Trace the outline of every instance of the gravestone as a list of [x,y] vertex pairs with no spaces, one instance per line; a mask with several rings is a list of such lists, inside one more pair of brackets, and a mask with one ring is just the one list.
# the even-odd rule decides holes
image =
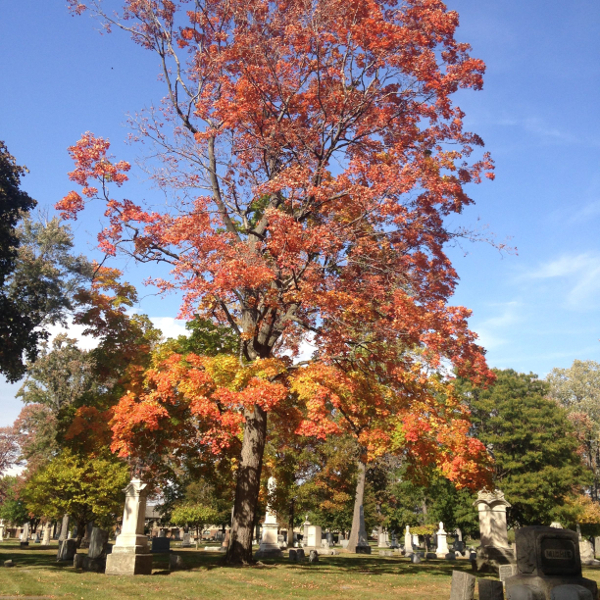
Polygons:
[[506,508],[511,506],[505,499],[502,491],[498,490],[491,492],[484,490],[478,493],[477,500],[473,503],[478,508],[481,545],[477,552],[475,567],[477,571],[497,573],[500,565],[507,564],[514,564],[515,560],[514,552],[508,543],[506,517]]
[[151,553],[170,553],[170,539],[165,537],[159,537],[157,538],[153,538],[152,540]]
[[[555,600],[562,599],[579,597],[577,585],[590,591],[589,599],[598,600],[598,591],[596,582],[582,577],[578,535],[574,531],[538,526],[520,528],[516,532],[516,550],[518,574],[505,580],[509,600],[519,600],[529,598],[536,600]],[[555,592],[558,587],[562,588]]]
[[91,559],[96,559],[107,555],[107,550],[108,540],[109,534],[107,530],[94,526],[90,536],[90,542],[88,552],[88,557]]
[[30,527],[29,523],[25,523],[21,534],[20,541],[23,545],[24,543],[28,546],[28,542],[30,533]]
[[1,543],[4,539],[4,531],[5,527],[3,521],[4,520],[0,520],[0,541]]
[[417,564],[421,562],[421,558],[419,554],[418,553],[414,553],[412,554],[411,555],[411,562],[415,564]]
[[447,533],[444,529],[442,522],[439,522],[439,528],[436,533],[437,543],[436,554],[438,558],[446,558],[446,555],[450,552],[447,543]]
[[146,502],[148,484],[144,483],[138,478],[134,478],[124,490],[126,496],[123,516],[121,533],[117,537],[113,550],[107,557],[106,574],[111,575],[123,575],[152,574],[152,555],[148,547],[148,538],[144,533]]
[[182,538],[182,542],[181,547],[191,547],[191,543],[190,539],[191,537],[189,532],[184,532]]
[[298,559],[297,550],[293,549],[290,549],[288,555],[289,561],[292,562],[298,562]]
[[313,548],[317,549],[322,546],[321,542],[322,538],[322,531],[320,526],[309,525],[308,530],[306,547]]
[[[272,510],[270,503],[268,502],[266,512],[265,519],[263,524],[262,537],[259,548],[255,554],[255,558],[281,558],[283,555],[278,543],[278,539],[277,535],[278,529],[277,519],[275,514]],[[276,481],[274,477],[270,477],[268,481],[269,496],[272,497],[276,487]]]
[[594,546],[595,556],[600,556],[600,536],[596,536],[595,538],[594,536]]
[[405,554],[407,555],[411,554],[413,550],[412,541],[412,535],[411,535],[409,526],[407,524],[405,532]]
[[452,579],[450,596],[450,600],[473,600],[474,596],[476,578],[472,575],[468,573],[460,571],[452,571]]
[[51,535],[52,525],[50,521],[48,521],[44,524],[42,544],[43,547],[47,547],[50,545]]
[[315,563],[319,562],[319,555],[317,551],[315,550],[311,550],[309,556],[309,563]]
[[296,550],[297,561],[300,562],[304,562],[305,556],[305,554],[304,549],[300,548]]
[[504,588],[502,582],[495,580],[483,579],[479,579],[478,586],[479,600],[504,600]]
[[61,562],[66,561],[71,562],[76,553],[77,547],[77,540],[70,537],[69,539],[59,542],[59,547],[57,555],[57,562]]

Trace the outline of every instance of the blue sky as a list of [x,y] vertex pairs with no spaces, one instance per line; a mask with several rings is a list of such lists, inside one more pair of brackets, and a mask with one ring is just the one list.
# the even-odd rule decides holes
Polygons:
[[[457,37],[472,44],[473,54],[487,63],[484,91],[458,93],[456,101],[466,113],[466,126],[481,135],[496,161],[496,180],[468,190],[477,203],[456,220],[457,225],[484,229],[518,247],[518,255],[501,255],[486,243],[468,244],[449,250],[461,279],[453,303],[472,308],[471,327],[480,334],[490,366],[546,375],[553,367],[567,367],[576,359],[600,361],[600,123],[597,106],[600,95],[600,11],[596,0],[447,0],[449,8],[459,11],[461,24]],[[160,100],[164,90],[157,80],[158,65],[153,55],[132,44],[123,34],[99,35],[92,19],[71,17],[62,1],[21,0],[3,5],[0,27],[0,99],[0,135],[17,159],[31,169],[22,186],[48,210],[72,188],[66,174],[72,167],[66,148],[88,130],[111,140],[115,155],[133,163],[141,148],[126,145],[126,115]],[[177,313],[176,298],[158,299],[151,289],[142,290],[139,310],[150,315],[167,332],[176,332],[182,325],[173,321]],[[73,225],[78,250],[91,256],[99,223],[98,213],[91,213]],[[21,407],[14,397],[17,387],[0,382],[0,427],[13,421]],[[158,193],[148,187],[141,176],[133,176],[125,195],[151,199]],[[140,283],[149,273],[124,260],[117,262],[131,282]]]

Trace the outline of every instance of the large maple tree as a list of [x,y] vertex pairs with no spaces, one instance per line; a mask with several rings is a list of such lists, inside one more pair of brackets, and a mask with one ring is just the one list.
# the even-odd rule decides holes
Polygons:
[[[238,363],[249,372],[246,391],[225,401],[237,402],[243,431],[229,559],[233,563],[251,560],[252,529],[258,496],[268,412],[290,396],[283,392],[284,352],[296,353],[303,340],[315,345],[314,360],[351,372],[358,363],[369,366],[371,375],[400,389],[406,384],[407,403],[424,370],[438,368],[446,360],[461,374],[480,379],[488,374],[483,355],[467,325],[468,309],[448,306],[458,277],[443,247],[462,231],[450,231],[446,218],[471,203],[464,185],[492,176],[493,165],[488,154],[471,155],[482,139],[463,129],[463,113],[449,98],[460,88],[481,89],[484,63],[469,56],[470,46],[454,40],[459,16],[438,0],[282,0],[278,2],[229,0],[124,0],[120,14],[106,11],[101,0],[70,1],[74,12],[93,11],[109,29],[118,27],[130,33],[134,42],[159,55],[167,95],[161,109],[148,111],[135,121],[139,137],[154,142],[165,164],[155,172],[156,182],[170,192],[169,208],[154,210],[132,200],[115,198],[111,186],[125,183],[130,164],[110,158],[108,141],[89,133],[70,149],[76,165],[70,177],[84,189],[71,192],[57,205],[66,217],[72,217],[94,198],[105,201],[108,224],[99,237],[101,248],[110,255],[122,249],[144,262],[162,261],[171,265],[171,278],[154,280],[161,289],[179,288],[185,295],[180,315],[227,324],[239,339]],[[197,358],[197,371],[214,373],[219,361]],[[140,408],[128,398],[132,412]]]

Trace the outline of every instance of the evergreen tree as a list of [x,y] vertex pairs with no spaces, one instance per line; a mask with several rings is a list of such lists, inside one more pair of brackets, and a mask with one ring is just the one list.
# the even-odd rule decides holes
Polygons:
[[460,382],[462,391],[472,410],[472,420],[476,436],[485,444],[494,461],[494,483],[501,489],[512,506],[508,511],[509,524],[521,526],[539,524],[549,525],[554,519],[566,524],[573,523],[576,516],[570,500],[587,479],[578,451],[579,444],[572,426],[567,417],[566,411],[544,396],[548,393],[548,384],[533,374],[524,374],[509,370],[494,370],[497,377],[495,384],[487,389],[477,388],[465,381]]

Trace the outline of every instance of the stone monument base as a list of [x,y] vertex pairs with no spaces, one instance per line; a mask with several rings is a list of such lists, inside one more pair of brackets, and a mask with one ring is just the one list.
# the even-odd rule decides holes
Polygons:
[[526,585],[534,589],[541,590],[544,595],[544,600],[553,600],[552,590],[557,587],[563,585],[578,585],[590,590],[594,599],[598,598],[598,589],[596,581],[584,578],[562,577],[543,577],[519,574],[506,579],[506,589],[510,599],[510,591],[517,586]]
[[476,572],[487,572],[497,574],[499,573],[499,568],[501,565],[516,564],[515,551],[509,548],[493,547],[481,547],[477,549],[476,558],[472,563]]
[[107,555],[106,564],[106,575],[150,575],[152,572],[152,554],[114,553]]
[[255,552],[254,557],[255,559],[272,558],[283,558],[283,553],[279,547],[273,548],[260,548]]

